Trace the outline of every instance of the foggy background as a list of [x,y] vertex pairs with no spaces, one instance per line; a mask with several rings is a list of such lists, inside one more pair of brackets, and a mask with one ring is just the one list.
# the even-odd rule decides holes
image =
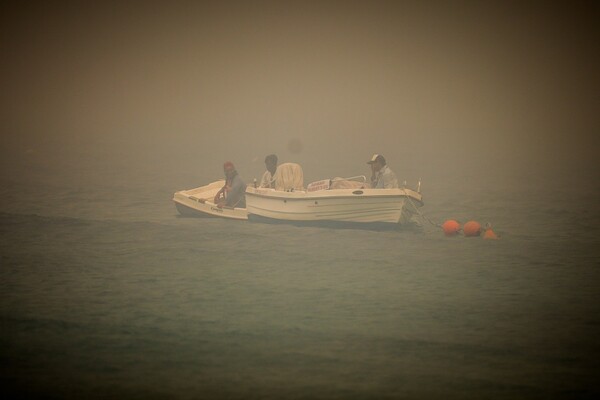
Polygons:
[[35,170],[55,169],[55,179],[82,185],[160,184],[173,190],[199,186],[222,176],[222,162],[232,160],[247,183],[263,174],[265,154],[277,153],[281,162],[296,161],[304,167],[305,183],[327,177],[369,174],[366,162],[374,152],[384,154],[400,181],[407,180],[412,187],[422,177],[424,193],[462,175],[471,186],[531,182],[547,186],[568,183],[597,186],[599,62],[597,29],[598,8],[593,2],[480,4],[475,2],[193,2],[113,4],[1,6],[1,95],[2,173],[4,181],[27,181]]

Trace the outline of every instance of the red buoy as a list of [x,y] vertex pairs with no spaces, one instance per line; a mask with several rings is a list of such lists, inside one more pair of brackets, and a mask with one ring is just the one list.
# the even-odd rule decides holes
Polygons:
[[457,235],[460,229],[460,225],[457,221],[453,220],[447,220],[442,224],[442,228],[446,236],[452,236]]
[[485,239],[498,239],[497,235],[494,233],[491,227],[491,224],[488,222],[486,225],[485,229],[486,229],[484,234],[483,237]]
[[480,236],[481,234],[481,226],[478,222],[474,221],[468,221],[464,226],[463,228],[464,236],[469,237]]

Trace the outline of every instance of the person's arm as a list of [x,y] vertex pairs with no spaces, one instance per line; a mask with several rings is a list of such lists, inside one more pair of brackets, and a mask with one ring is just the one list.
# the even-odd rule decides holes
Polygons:
[[377,178],[376,173],[373,173],[370,179],[372,188],[376,188],[377,186]]
[[222,199],[222,198],[224,195],[226,186],[223,186],[215,196],[213,200],[214,204],[218,204]]

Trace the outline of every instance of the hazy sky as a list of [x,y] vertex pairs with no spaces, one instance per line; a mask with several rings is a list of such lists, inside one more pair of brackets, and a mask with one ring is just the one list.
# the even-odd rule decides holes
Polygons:
[[[149,2],[58,6],[52,2],[13,8],[1,6],[2,139],[3,154],[35,154],[40,160],[59,150],[66,157],[102,151],[122,157],[145,154],[151,163],[219,171],[222,162],[231,159],[249,176],[262,172],[264,155],[278,152],[282,161],[300,161],[309,178],[368,172],[364,164],[373,152],[382,152],[399,175],[419,176],[485,166],[517,173],[527,170],[581,171],[596,181],[599,125],[599,37],[595,26],[600,16],[595,2],[552,4],[556,2],[401,2],[284,1],[278,2]],[[290,148],[290,140],[302,146]]]

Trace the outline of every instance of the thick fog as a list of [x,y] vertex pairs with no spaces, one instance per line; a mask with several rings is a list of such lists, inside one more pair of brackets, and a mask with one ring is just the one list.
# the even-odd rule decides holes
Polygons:
[[281,162],[294,161],[304,166],[305,181],[370,173],[366,162],[374,152],[383,154],[400,180],[439,182],[450,176],[475,176],[485,180],[562,176],[597,181],[599,63],[597,30],[598,8],[589,2],[559,6],[527,3],[481,5],[477,2],[218,2],[214,4],[141,2],[136,5],[89,5],[61,7],[51,3],[13,9],[3,5],[1,31],[3,87],[1,93],[3,174],[13,179],[26,176],[30,168],[56,168],[67,176],[93,182],[120,176],[148,180],[173,179],[174,190],[222,176],[222,163],[231,159],[247,182],[263,173],[265,154],[277,153]]

